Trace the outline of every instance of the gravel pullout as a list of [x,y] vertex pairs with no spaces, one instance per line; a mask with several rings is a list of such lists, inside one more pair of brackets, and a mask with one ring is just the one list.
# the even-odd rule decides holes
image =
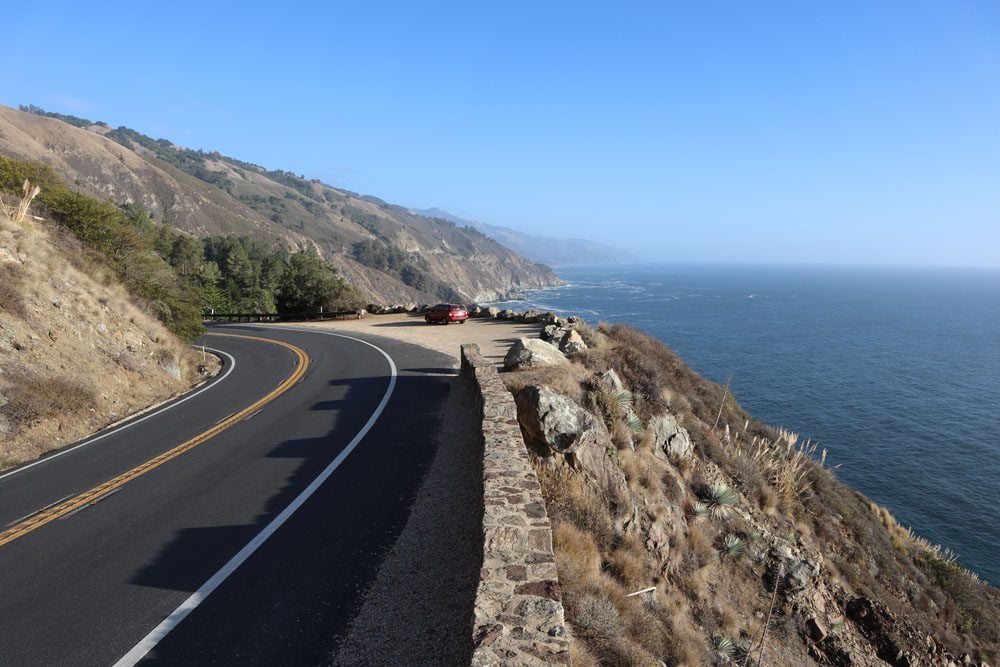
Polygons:
[[475,407],[457,375],[452,380],[437,436],[438,445],[434,460],[418,492],[409,521],[386,560],[359,613],[331,660],[332,665],[446,665],[469,664],[472,653],[473,606],[483,557],[482,528],[483,503],[482,488],[482,448]]

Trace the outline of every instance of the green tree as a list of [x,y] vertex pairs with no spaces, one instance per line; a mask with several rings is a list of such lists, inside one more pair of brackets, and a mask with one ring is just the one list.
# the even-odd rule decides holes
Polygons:
[[317,256],[310,254],[300,253],[291,256],[288,267],[281,279],[278,296],[278,312],[302,312],[315,311],[322,307],[327,310],[355,308],[359,299],[357,292],[337,274],[336,270]]

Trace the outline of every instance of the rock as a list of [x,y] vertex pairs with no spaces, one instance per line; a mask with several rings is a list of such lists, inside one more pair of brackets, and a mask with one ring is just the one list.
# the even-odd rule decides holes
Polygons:
[[554,341],[559,333],[559,329],[554,325],[550,324],[545,326],[544,326],[540,334],[541,339],[548,342]]
[[484,316],[492,319],[496,319],[500,312],[498,308],[494,307],[487,307],[485,310]]
[[369,313],[376,314],[382,314],[385,310],[384,306],[377,304],[367,304],[366,309]]
[[597,443],[607,436],[606,430],[599,419],[581,407],[570,398],[558,393],[546,386],[532,386],[519,391],[515,397],[518,407],[519,420],[524,414],[521,424],[528,438],[543,443],[552,451],[563,454],[575,452],[582,443],[589,442]]
[[569,363],[567,358],[553,345],[539,339],[530,339],[520,338],[512,345],[505,357],[504,364],[504,371],[510,371]]
[[806,621],[805,628],[808,635],[813,642],[821,642],[828,636],[828,632],[820,620],[816,618],[811,618]]
[[524,312],[520,319],[521,319],[526,323],[539,323],[539,313],[534,310],[529,310]]
[[567,463],[623,498],[628,497],[628,486],[621,468],[609,457],[609,448],[613,448],[608,432],[600,419],[581,407],[571,398],[558,393],[546,386],[531,386],[518,391],[515,397],[519,422],[526,439],[539,447],[564,455]]
[[787,587],[790,591],[801,591],[806,589],[814,578],[820,574],[820,567],[817,562],[809,560],[799,560],[791,565],[787,570],[785,582]]
[[693,448],[689,434],[686,429],[679,425],[675,416],[671,414],[666,414],[653,417],[649,424],[654,436],[654,452],[664,458],[688,458],[693,454]]
[[780,565],[784,575],[784,587],[790,594],[797,594],[807,589],[811,584],[813,579],[820,574],[821,567],[819,562],[811,560],[798,558],[793,552],[789,545],[780,545],[772,548],[770,554],[777,562],[776,567]]
[[619,375],[613,368],[598,375],[599,381],[607,387],[612,393],[616,394],[625,391],[625,387]]
[[402,306],[402,310],[409,313],[417,311],[417,304],[413,303],[408,303]]
[[559,349],[567,355],[572,355],[587,349],[587,346],[580,335],[576,330],[570,330],[562,338],[559,345]]
[[496,316],[497,319],[506,320],[512,319],[516,316],[515,312],[509,309],[500,310]]

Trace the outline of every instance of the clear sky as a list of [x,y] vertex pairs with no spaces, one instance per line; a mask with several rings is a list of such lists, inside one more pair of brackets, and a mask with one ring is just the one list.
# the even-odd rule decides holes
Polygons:
[[618,3],[558,2],[430,3],[82,2],[10,3],[4,8],[0,103],[27,104],[131,127],[147,134],[296,173],[412,207],[439,207],[464,217],[549,235],[591,238],[638,251],[651,260],[1000,265],[1000,3],[958,0],[864,2],[676,2]]

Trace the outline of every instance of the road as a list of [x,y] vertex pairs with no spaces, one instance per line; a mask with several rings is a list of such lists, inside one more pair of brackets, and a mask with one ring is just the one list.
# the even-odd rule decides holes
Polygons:
[[451,359],[438,353],[386,339],[248,326],[232,326],[211,330],[205,343],[228,357],[220,377],[198,394],[100,439],[0,477],[0,665],[107,665],[116,663],[195,664],[325,664],[348,627],[382,561],[404,527],[417,489],[434,456],[439,409],[452,383]]

